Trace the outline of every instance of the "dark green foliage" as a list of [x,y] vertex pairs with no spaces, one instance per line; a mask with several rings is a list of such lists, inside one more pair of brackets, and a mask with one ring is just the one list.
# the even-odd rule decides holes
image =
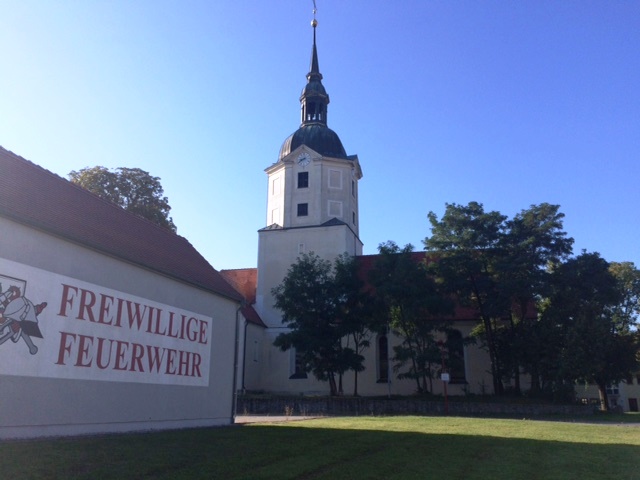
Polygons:
[[[545,297],[548,292],[549,276],[548,266],[560,263],[571,254],[573,241],[563,230],[563,214],[559,212],[559,206],[545,203],[538,205],[533,205],[517,214],[513,219],[506,221],[504,234],[502,238],[500,256],[497,265],[500,287],[503,295],[511,301],[508,323],[497,332],[497,338],[501,370],[506,378],[513,377],[515,393],[520,394],[520,368],[531,374],[532,388],[535,392],[540,390],[540,382],[537,367],[540,357],[539,352],[546,346],[539,343],[533,331],[538,320],[533,311],[534,303]],[[550,339],[546,338],[542,342],[546,342]]]
[[494,393],[501,394],[503,390],[499,363],[497,341],[495,337],[495,320],[507,316],[510,308],[510,299],[500,287],[499,269],[506,218],[498,212],[485,212],[483,206],[476,202],[471,202],[466,206],[447,204],[443,217],[439,220],[433,212],[429,213],[432,235],[424,240],[425,249],[437,255],[437,261],[430,263],[430,271],[443,285],[446,291],[455,294],[460,304],[470,306],[476,309],[483,326],[483,335],[490,359]]
[[376,292],[377,312],[379,316],[378,324],[386,326],[401,337],[402,343],[394,348],[395,370],[399,372],[398,378],[415,379],[417,392],[431,392],[435,369],[440,366],[441,360],[440,350],[435,339],[437,332],[442,332],[445,328],[442,317],[452,314],[452,303],[438,291],[434,280],[427,273],[424,263],[418,260],[414,255],[412,245],[401,248],[391,241],[379,246],[380,253],[370,274],[370,281]]
[[[550,294],[544,307],[542,318],[547,326],[555,332],[559,349],[554,352],[558,367],[554,373],[556,382],[569,381],[580,381],[598,385],[603,410],[608,410],[607,386],[619,382],[634,373],[638,367],[636,355],[638,351],[637,337],[632,329],[636,321],[636,317],[622,314],[624,301],[633,296],[625,287],[624,274],[618,279],[612,272],[611,266],[596,253],[583,253],[577,257],[557,266],[553,271]],[[628,273],[634,276],[633,268],[629,268]]]
[[483,342],[490,356],[494,393],[503,393],[503,380],[512,380],[515,393],[520,394],[520,372],[522,368],[532,374],[533,389],[539,389],[539,350],[544,347],[537,342],[546,342],[546,338],[534,336],[537,322],[533,307],[535,301],[545,297],[548,281],[547,266],[561,261],[570,255],[573,241],[563,230],[563,214],[559,212],[559,206],[544,203],[520,212],[511,220],[497,212],[485,212],[481,204],[472,202],[465,206],[448,204],[442,219],[438,220],[434,213],[429,214],[433,234],[424,241],[426,249],[438,256],[438,261],[431,264],[430,269],[448,291],[456,295],[460,304],[471,306],[477,310],[480,323],[475,333]]
[[[284,351],[294,348],[302,360],[307,371],[311,371],[317,379],[329,382],[331,396],[340,393],[337,379],[349,370],[362,371],[364,357],[359,352],[368,345],[367,332],[368,318],[366,314],[369,303],[363,295],[357,276],[356,264],[353,259],[345,255],[337,258],[333,269],[331,262],[311,253],[302,255],[296,263],[292,265],[282,283],[272,290],[275,300],[275,305],[283,314],[283,323],[291,330],[276,337],[274,344]],[[345,339],[352,339],[352,347]]]
[[72,182],[93,193],[129,211],[147,219],[160,226],[176,233],[176,228],[169,214],[171,208],[166,197],[162,196],[164,192],[160,182],[160,178],[151,176],[148,172],[137,168],[118,168],[113,171],[101,166],[96,166],[70,172],[69,177]]

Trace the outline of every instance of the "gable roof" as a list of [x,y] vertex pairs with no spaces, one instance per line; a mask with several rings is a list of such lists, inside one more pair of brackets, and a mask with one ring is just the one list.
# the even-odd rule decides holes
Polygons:
[[37,165],[5,149],[0,146],[0,215],[80,245],[134,264],[239,302],[242,297],[206,260],[185,238],[176,234],[101,198]]

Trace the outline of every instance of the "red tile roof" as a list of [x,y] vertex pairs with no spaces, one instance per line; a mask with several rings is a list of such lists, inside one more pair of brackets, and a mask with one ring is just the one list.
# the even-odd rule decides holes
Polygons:
[[[478,309],[473,306],[462,305],[457,298],[455,299],[454,312],[452,316],[444,318],[444,320],[474,320],[476,321],[480,319],[480,313]],[[369,272],[374,268],[375,261],[380,255],[366,255],[356,257],[358,264],[358,274],[361,280],[366,284],[369,289],[374,290],[368,283]],[[412,252],[411,257],[416,263],[421,262],[432,263],[438,260],[437,255],[433,253],[423,252]],[[528,306],[526,314],[526,318],[536,318],[537,314],[533,300]]]
[[[357,257],[358,266],[360,279],[364,282],[371,291],[374,288],[369,285],[369,273],[374,267],[376,259],[380,257],[380,255],[366,255]],[[463,306],[456,302],[454,309],[454,314],[450,319],[461,320],[475,320],[479,319],[479,313],[476,308]],[[428,256],[427,252],[412,252],[411,255],[412,259],[417,263],[425,261],[429,262],[433,261],[433,256]]]
[[125,210],[38,166],[0,147],[0,215],[80,245],[146,268],[203,289],[237,301],[241,301],[241,296],[204,258],[185,238]]
[[257,272],[257,268],[245,268],[241,269],[221,270],[220,273],[226,281],[232,285],[236,290],[242,294],[246,302],[250,304],[254,304],[256,299]]
[[243,269],[221,270],[220,273],[236,290],[242,294],[245,300],[246,304],[242,307],[241,311],[246,320],[251,323],[264,327],[266,326],[252,305],[255,304],[256,297],[257,275],[257,268],[247,268]]

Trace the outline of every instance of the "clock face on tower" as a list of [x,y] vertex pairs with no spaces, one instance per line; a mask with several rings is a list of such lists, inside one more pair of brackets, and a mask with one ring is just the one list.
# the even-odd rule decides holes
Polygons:
[[304,152],[297,157],[297,161],[300,166],[306,166],[310,163],[311,159],[310,155],[308,153]]

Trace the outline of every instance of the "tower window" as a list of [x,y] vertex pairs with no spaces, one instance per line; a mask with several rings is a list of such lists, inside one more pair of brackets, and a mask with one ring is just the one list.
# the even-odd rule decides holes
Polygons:
[[355,182],[353,179],[351,182],[351,192],[353,197],[355,197]]
[[309,172],[299,172],[298,175],[298,188],[308,188],[309,184]]
[[308,204],[306,203],[299,203],[301,204],[297,204],[297,215],[298,217],[303,216],[308,216]]
[[352,212],[352,221],[353,225],[356,225],[356,216],[355,212]]

